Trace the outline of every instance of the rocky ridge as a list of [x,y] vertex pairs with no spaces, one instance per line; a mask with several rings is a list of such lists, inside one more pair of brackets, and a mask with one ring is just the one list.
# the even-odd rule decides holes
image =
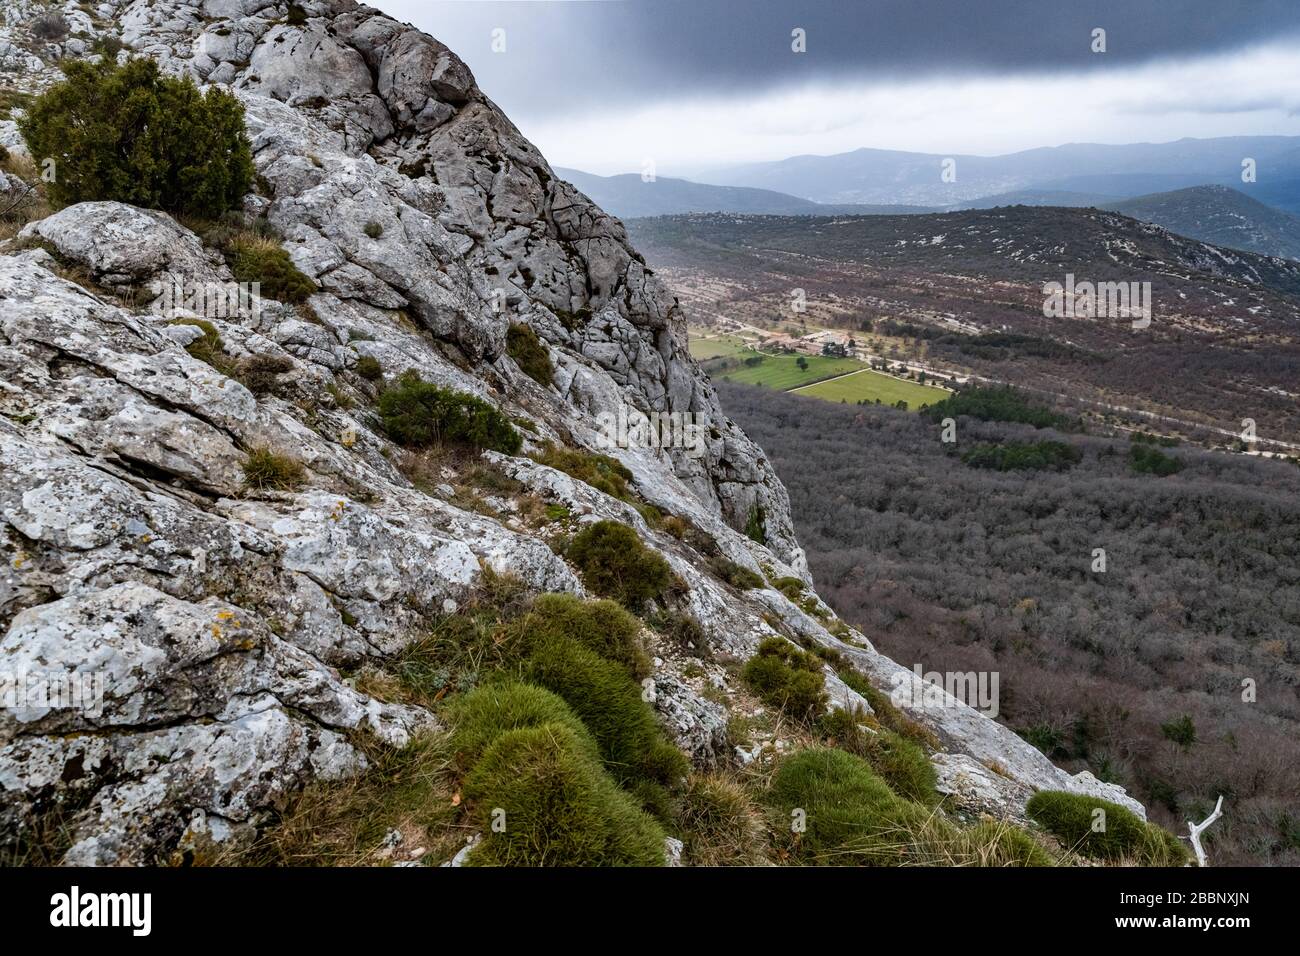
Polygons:
[[[562,505],[581,523],[609,518],[631,525],[685,583],[680,602],[708,633],[712,656],[700,674],[667,656],[656,657],[655,706],[671,735],[700,767],[744,760],[727,739],[725,698],[735,689],[719,661],[747,659],[763,638],[780,634],[836,651],[885,692],[920,680],[873,649],[814,596],[798,604],[773,587],[741,591],[718,579],[700,549],[648,524],[639,509],[524,455],[548,442],[612,454],[630,470],[638,498],[699,528],[723,557],[767,579],[809,576],[791,524],[785,490],[760,450],[724,415],[711,384],[686,354],[685,316],[614,220],[562,179],[480,90],[465,65],[441,43],[372,9],[342,0],[311,0],[292,7],[266,0],[151,0],[64,7],[68,36],[38,43],[26,28],[42,5],[4,3],[0,72],[7,87],[34,93],[56,79],[59,58],[90,55],[105,35],[172,71],[231,88],[244,104],[259,184],[243,211],[276,227],[295,265],[320,287],[303,307],[265,301],[256,313],[211,320],[232,357],[272,356],[286,364],[276,391],[260,395],[185,351],[201,331],[137,299],[152,282],[230,282],[229,268],[193,231],[165,214],[110,202],[77,204],[28,225],[0,253],[0,671],[103,675],[104,705],[97,712],[27,706],[0,710],[0,847],[31,836],[53,814],[70,828],[64,863],[125,864],[165,861],[183,847],[246,835],[307,781],[353,775],[366,765],[352,735],[367,732],[396,747],[437,721],[421,708],[380,701],[342,675],[396,653],[491,574],[517,576],[530,590],[585,593],[579,577],[505,499],[471,510],[446,485],[417,489],[364,406],[368,386],[354,371],[368,357],[391,377],[413,368],[426,380],[484,398],[522,424],[524,454],[484,454],[543,502]],[[1034,788],[1088,791],[1142,809],[1116,787],[1066,773],[996,722],[946,697],[942,706],[902,706],[941,740],[940,786],[964,807],[1016,819]],[[684,413],[705,424],[703,450],[604,447],[598,415]],[[239,464],[254,447],[294,457],[306,468],[302,489],[249,493]],[[509,323],[528,324],[545,344],[556,373],[549,388],[524,375],[505,350]],[[826,667],[833,706],[871,707]],[[22,153],[13,121],[0,121],[0,144]],[[739,530],[761,508],[763,542]]]

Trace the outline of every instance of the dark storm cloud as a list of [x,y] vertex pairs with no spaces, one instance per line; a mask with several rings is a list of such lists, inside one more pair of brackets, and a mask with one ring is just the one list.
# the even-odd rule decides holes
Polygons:
[[[1049,0],[789,0],[608,0],[593,2],[431,2],[427,0],[377,0],[381,6],[440,37],[468,61],[489,95],[530,112],[630,101],[642,103],[662,97],[701,94],[752,93],[809,80],[832,82],[865,77],[907,78],[938,74],[979,75],[1108,69],[1165,57],[1200,56],[1300,32],[1300,2],[1293,0],[1103,0],[1072,2]],[[1094,27],[1106,28],[1108,51],[1103,57],[1090,52],[1090,34]],[[495,27],[506,28],[507,53],[492,54],[490,32]],[[807,30],[807,54],[791,54],[791,29]]]

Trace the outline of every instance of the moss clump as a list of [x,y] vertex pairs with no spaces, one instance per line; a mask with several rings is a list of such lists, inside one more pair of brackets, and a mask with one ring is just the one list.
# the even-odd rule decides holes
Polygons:
[[549,636],[536,642],[523,668],[526,680],[552,691],[564,699],[596,739],[605,765],[617,780],[625,784],[640,780],[671,785],[685,775],[688,768],[684,755],[665,738],[649,705],[643,697],[643,690],[623,664],[605,659],[569,636]]
[[709,568],[719,579],[732,586],[742,590],[758,589],[764,587],[764,581],[759,575],[747,568],[722,556],[718,555],[709,560]]
[[580,736],[566,723],[551,723],[510,731],[498,736],[465,779],[464,794],[474,803],[476,816],[485,835],[483,843],[470,854],[471,865],[539,866],[656,866],[664,863],[664,833],[651,817],[638,808],[634,799],[616,785],[587,754]]
[[267,448],[255,448],[250,451],[246,460],[242,465],[246,490],[261,491],[269,489],[292,490],[300,486],[305,478],[305,472],[300,462],[290,457],[276,453]]
[[383,376],[382,366],[376,358],[367,355],[359,358],[354,367],[354,371],[360,376],[368,381],[375,382],[382,380]]
[[695,866],[752,866],[766,864],[768,846],[761,811],[754,803],[745,787],[723,776],[697,774],[690,777],[677,801],[676,822],[683,841],[683,862]]
[[663,557],[646,547],[632,528],[618,522],[605,520],[586,525],[574,538],[564,554],[579,570],[585,585],[596,594],[613,599],[633,610],[640,609],[647,601],[661,596],[672,582],[671,569]]
[[764,702],[801,721],[812,721],[825,709],[828,699],[825,691],[821,660],[815,655],[801,650],[781,637],[766,638],[760,645],[756,654],[745,665],[741,675],[747,684]]
[[32,156],[55,159],[58,179],[45,185],[50,201],[61,206],[87,201],[110,200],[180,213],[214,217],[238,205],[254,180],[250,146],[244,131],[244,109],[236,97],[214,86],[202,93],[191,79],[163,76],[154,60],[138,57],[119,66],[108,58],[94,64],[80,59],[63,61],[64,79],[35,98],[18,125]]
[[235,278],[241,282],[260,283],[260,294],[285,303],[301,303],[317,291],[316,283],[294,266],[288,253],[275,239],[249,234],[235,236],[223,250]]
[[412,371],[400,376],[398,384],[384,391],[379,400],[379,413],[389,437],[406,447],[421,448],[441,442],[450,442],[515,454],[522,445],[522,440],[507,418],[491,405],[476,397],[424,382]]
[[1128,860],[1146,865],[1178,866],[1189,860],[1188,852],[1171,833],[1153,824],[1148,823],[1120,805],[1094,797],[1057,791],[1040,791],[1031,798],[1026,807],[1027,815],[1055,836],[1066,848],[1091,858],[1111,861]]
[[614,458],[578,449],[561,447],[548,442],[539,453],[533,455],[534,460],[541,464],[563,472],[610,496],[627,501],[631,496],[627,484],[633,478],[632,472]]
[[553,380],[554,370],[547,350],[531,327],[521,323],[511,323],[507,333],[507,352],[524,373],[542,385],[550,385]]
[[518,625],[526,647],[540,646],[551,640],[564,637],[574,640],[606,660],[623,666],[630,676],[640,679],[648,675],[651,669],[650,660],[640,640],[641,623],[620,605],[610,600],[584,601],[569,594],[548,594],[537,597],[530,612],[521,619]]
[[363,230],[366,236],[372,239],[378,239],[382,236],[384,231],[383,227],[379,222],[371,221],[366,223]]

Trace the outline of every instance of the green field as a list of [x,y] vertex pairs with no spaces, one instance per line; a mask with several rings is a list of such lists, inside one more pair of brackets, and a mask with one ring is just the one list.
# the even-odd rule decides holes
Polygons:
[[906,401],[912,410],[943,400],[951,393],[945,390],[898,379],[870,370],[865,370],[854,374],[808,386],[799,390],[796,394],[814,397],[835,402],[847,401],[854,404],[862,400],[874,403],[877,398],[883,404],[892,405],[901,400]]
[[689,339],[689,350],[692,357],[698,361],[725,356],[737,355],[743,352],[749,351],[749,347],[738,337],[726,335],[711,336],[707,338],[691,333]]
[[714,376],[741,383],[762,386],[780,390],[789,390],[830,376],[842,374],[863,367],[860,362],[850,359],[821,356],[803,356],[807,364],[807,370],[799,368],[796,355],[765,355],[760,365],[731,370]]

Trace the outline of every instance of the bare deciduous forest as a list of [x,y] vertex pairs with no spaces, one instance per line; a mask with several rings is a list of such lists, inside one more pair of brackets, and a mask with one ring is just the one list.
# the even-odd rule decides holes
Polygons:
[[[1290,463],[1179,446],[1165,451],[1183,465],[1175,475],[1159,476],[1134,469],[1128,437],[1060,433],[1024,425],[959,419],[957,444],[942,444],[939,425],[922,416],[885,407],[838,405],[742,385],[718,383],[725,408],[767,452],[790,491],[796,527],[821,594],[880,649],[908,668],[919,662],[927,671],[999,671],[1001,719],[1073,772],[1084,769],[1128,787],[1159,823],[1186,834],[1186,820],[1203,818],[1223,793],[1226,817],[1205,835],[1214,864],[1300,864],[1300,468]],[[1066,470],[1000,471],[963,464],[962,455],[978,444],[1045,441],[1069,442],[1082,457]],[[1105,571],[1093,571],[1097,549],[1104,549]]]

